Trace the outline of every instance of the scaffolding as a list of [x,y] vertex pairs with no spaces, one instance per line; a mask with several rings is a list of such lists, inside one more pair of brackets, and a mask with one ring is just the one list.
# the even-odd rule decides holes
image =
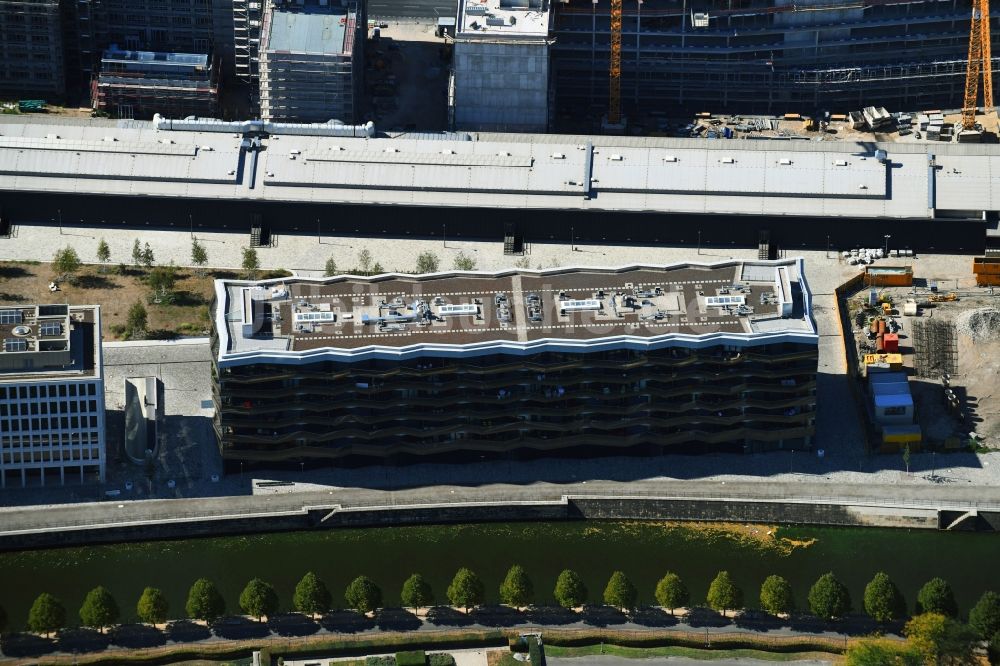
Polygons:
[[180,117],[191,115],[210,117],[215,116],[219,103],[219,58],[208,55],[125,51],[106,51],[101,62],[101,71],[92,81],[92,99],[94,107],[118,118],[150,118],[154,113]]

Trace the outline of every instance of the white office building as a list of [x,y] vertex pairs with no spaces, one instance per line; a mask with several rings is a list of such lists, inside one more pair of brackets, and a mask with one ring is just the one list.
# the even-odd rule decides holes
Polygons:
[[104,481],[106,465],[105,420],[100,311],[98,306],[38,305],[0,306],[0,337],[4,343],[0,355],[0,486],[43,486],[55,483]]

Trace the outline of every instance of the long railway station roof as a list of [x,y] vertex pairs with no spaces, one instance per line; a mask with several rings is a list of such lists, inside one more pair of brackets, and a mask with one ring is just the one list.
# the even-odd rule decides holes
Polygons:
[[0,117],[0,191],[44,192],[207,199],[457,207],[502,207],[565,210],[868,218],[926,218],[1000,210],[1000,146],[961,144],[888,144],[827,141],[766,141],[515,134],[415,135],[355,137],[270,134],[251,146],[240,132],[170,131],[137,121],[43,122]]
[[422,275],[390,274],[372,277],[342,276],[326,279],[290,278],[261,282],[217,280],[216,328],[220,339],[220,360],[236,364],[269,358],[301,363],[328,357],[346,359],[494,353],[525,353],[629,347],[638,349],[713,344],[753,345],[784,340],[815,341],[815,329],[801,260],[792,260],[604,268],[570,268],[484,272],[453,272]]

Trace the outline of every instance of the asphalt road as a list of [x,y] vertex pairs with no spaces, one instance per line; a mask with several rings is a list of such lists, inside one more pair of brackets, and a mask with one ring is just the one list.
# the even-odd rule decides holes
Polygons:
[[372,0],[368,5],[368,15],[370,19],[391,18],[430,18],[435,19],[441,16],[456,16],[458,4],[444,0]]
[[968,507],[991,508],[1000,507],[1000,487],[983,487],[944,485],[892,485],[770,481],[715,483],[653,479],[641,481],[595,481],[575,483],[491,484],[472,486],[438,486],[390,490],[332,487],[323,491],[312,485],[309,492],[161,500],[121,501],[0,508],[0,536],[40,530],[64,529],[76,527],[168,522],[172,520],[300,513],[307,507],[356,507],[496,502],[505,504],[518,503],[558,502],[564,494],[631,497],[644,496],[731,499],[787,499],[826,504],[859,504],[913,508]]

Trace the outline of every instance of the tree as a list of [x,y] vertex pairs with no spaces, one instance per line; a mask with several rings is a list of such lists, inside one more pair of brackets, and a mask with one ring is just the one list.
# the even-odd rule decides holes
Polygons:
[[327,277],[331,277],[337,275],[337,266],[334,257],[329,257],[326,261],[325,265],[324,276]]
[[99,585],[88,593],[79,611],[80,620],[85,626],[97,627],[102,634],[105,627],[115,624],[119,617],[119,608],[117,602],[106,588]]
[[911,452],[909,444],[906,444],[903,449],[902,454],[902,458],[906,469],[906,473],[909,474],[910,470]]
[[82,264],[75,249],[69,246],[55,252],[53,263],[53,267],[58,276],[61,281],[70,280],[80,269]]
[[361,613],[367,613],[375,610],[382,605],[382,594],[381,590],[371,579],[363,575],[354,579],[347,587],[343,596],[349,607],[354,609]]
[[502,603],[518,608],[530,605],[534,597],[534,590],[532,582],[521,565],[516,564],[511,566],[499,590],[500,599]]
[[463,252],[459,252],[454,259],[454,267],[456,270],[471,271],[476,269],[476,261],[474,258],[467,255]]
[[842,617],[851,611],[851,602],[849,590],[830,572],[821,576],[811,588],[808,594],[808,600],[810,609],[813,614],[827,621]]
[[164,623],[167,619],[169,606],[166,598],[161,589],[146,586],[137,603],[136,612],[139,619],[142,622],[155,625]]
[[172,265],[168,266],[163,266],[152,269],[148,276],[147,283],[153,293],[154,302],[170,303],[173,299],[173,291],[176,284],[176,268]]
[[720,571],[710,585],[708,591],[707,600],[710,607],[716,610],[724,613],[729,610],[741,609],[743,605],[743,593],[741,589],[733,583],[728,571]]
[[147,269],[151,267],[155,262],[155,256],[153,251],[148,242],[144,244],[144,247],[141,254],[141,262]]
[[312,571],[306,573],[296,586],[293,598],[293,605],[297,611],[314,615],[324,613],[330,609],[332,602],[332,596],[324,582]]
[[279,599],[272,585],[258,578],[253,578],[246,585],[239,598],[239,603],[243,612],[254,617],[261,621],[263,616],[270,616],[277,612],[279,607]]
[[863,600],[865,612],[878,622],[883,623],[905,616],[906,606],[904,598],[895,583],[883,572],[878,572],[865,588]]
[[367,273],[370,272],[372,261],[372,254],[367,248],[363,248],[359,253],[358,258],[359,266],[363,272]]
[[483,604],[485,597],[485,589],[482,580],[470,569],[463,567],[458,570],[447,590],[446,594],[452,605],[462,607],[468,612],[469,608]]
[[148,316],[145,308],[140,301],[136,301],[130,308],[127,315],[125,330],[126,337],[130,339],[140,339],[145,338],[148,324]]
[[924,613],[930,612],[942,614],[954,618],[958,616],[958,607],[952,590],[949,584],[941,578],[935,577],[926,583],[919,591],[917,597],[917,613]]
[[582,579],[577,572],[569,569],[564,569],[559,575],[554,590],[553,595],[558,604],[565,608],[573,608],[581,606],[586,603],[588,596],[588,591]]
[[973,649],[977,639],[974,629],[938,613],[924,613],[913,618],[906,623],[904,632],[914,648],[922,655],[926,663],[935,665],[972,663]]
[[417,257],[416,270],[417,274],[433,273],[438,271],[439,265],[439,258],[432,252],[428,251],[422,253]]
[[380,274],[385,272],[385,270],[379,262],[375,262],[371,269],[371,274]]
[[667,572],[658,582],[655,589],[655,597],[660,606],[668,608],[672,616],[676,608],[684,607],[689,603],[690,597],[689,591],[680,577],[676,574],[672,572]]
[[258,271],[260,268],[260,262],[256,250],[253,248],[242,248],[242,261],[241,266],[246,275],[246,279],[254,280]]
[[42,593],[34,601],[29,611],[28,624],[29,629],[47,636],[56,630],[65,626],[66,620],[66,611],[61,601],[49,593]]
[[208,261],[208,254],[206,248],[196,239],[192,239],[191,254],[191,258],[192,264],[196,266],[199,275],[205,275],[204,267]]
[[990,638],[1000,630],[1000,595],[992,591],[986,591],[969,613],[969,625],[985,640]]
[[766,578],[762,585],[759,597],[761,606],[764,610],[773,615],[786,614],[794,610],[795,606],[794,596],[789,582],[783,577],[776,575],[771,575]]
[[403,584],[401,595],[401,600],[404,606],[411,607],[417,612],[419,608],[431,605],[434,601],[433,592],[431,588],[422,575],[418,573],[414,573]]
[[631,609],[635,607],[638,594],[635,587],[623,572],[616,571],[611,575],[604,591],[603,597],[605,604],[624,610]]
[[142,264],[143,260],[143,253],[141,245],[138,237],[134,242],[132,249],[131,256],[134,266],[138,267]]
[[[103,264],[106,264],[110,261],[111,255],[110,247],[103,237],[99,242],[96,252],[97,259]],[[101,271],[102,273],[106,271],[106,267],[102,265]]]
[[993,666],[1000,665],[1000,632],[998,632],[992,636],[987,645],[987,655],[989,663]]
[[898,645],[882,640],[862,640],[850,646],[845,654],[847,666],[923,666],[923,659],[917,651],[905,645]]
[[201,578],[196,581],[190,589],[185,609],[189,617],[194,619],[203,620],[210,623],[223,615],[226,608],[225,601],[214,584],[209,579]]

